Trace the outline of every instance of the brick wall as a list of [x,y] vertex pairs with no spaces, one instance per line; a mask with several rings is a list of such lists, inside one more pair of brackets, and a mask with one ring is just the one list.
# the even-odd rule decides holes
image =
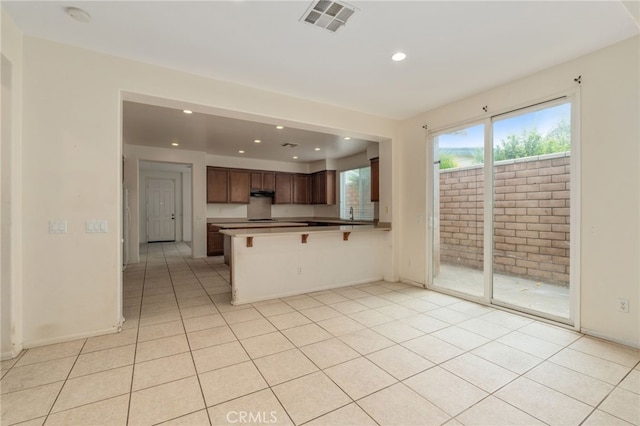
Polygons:
[[[569,281],[569,250],[570,232],[569,198],[570,158],[567,152],[524,159],[497,162],[494,171],[494,272],[524,277],[548,283],[567,285]],[[483,167],[476,166],[440,171],[440,263],[483,269]]]

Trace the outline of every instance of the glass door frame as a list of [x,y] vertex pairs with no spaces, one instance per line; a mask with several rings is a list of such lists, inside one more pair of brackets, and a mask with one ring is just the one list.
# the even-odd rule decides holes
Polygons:
[[[487,286],[491,287],[491,277],[487,278],[487,274],[492,276],[492,271],[487,269],[487,248],[486,239],[483,249],[483,296],[478,297],[470,294],[442,287],[436,286],[433,281],[434,260],[433,255],[434,239],[437,234],[435,231],[436,227],[440,225],[439,218],[434,216],[434,181],[427,185],[426,202],[426,209],[429,219],[426,229],[426,240],[429,245],[426,250],[427,256],[426,263],[427,267],[426,288],[446,293],[468,300],[488,305],[491,305],[491,291],[487,292]],[[487,132],[490,132],[491,121],[490,117],[465,122],[432,131],[427,131],[427,174],[431,179],[435,180],[434,153],[434,142],[436,137],[453,132],[480,125],[484,125],[484,150],[487,151]],[[486,235],[487,229],[487,195],[485,190],[483,202],[483,235]],[[487,178],[487,167],[483,167],[483,176],[486,181]]]
[[[426,162],[428,179],[435,179],[434,166],[434,142],[436,137],[462,129],[484,124],[484,183],[483,225],[484,239],[483,255],[484,295],[479,297],[434,285],[433,269],[434,263],[433,255],[435,227],[439,225],[439,218],[434,217],[434,183],[428,180],[426,187],[426,208],[429,218],[426,234],[427,249],[426,254],[426,288],[456,296],[468,300],[534,317],[538,319],[563,324],[577,330],[580,329],[580,230],[581,225],[580,208],[581,203],[580,166],[581,162],[580,149],[580,87],[566,91],[496,113],[486,114],[475,119],[449,126],[426,131]],[[502,119],[547,108],[562,103],[571,103],[570,212],[570,239],[569,318],[563,318],[499,301],[493,299],[494,194],[493,123],[498,116]]]

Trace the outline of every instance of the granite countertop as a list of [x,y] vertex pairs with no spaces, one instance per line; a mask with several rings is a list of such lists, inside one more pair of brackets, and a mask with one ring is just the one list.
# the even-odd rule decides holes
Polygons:
[[273,227],[257,229],[249,229],[245,228],[221,230],[220,233],[234,237],[251,237],[264,236],[287,235],[295,235],[315,233],[344,232],[359,232],[382,231],[390,231],[392,227],[384,225],[342,225],[340,226],[310,226],[290,227],[286,228],[280,227]]
[[271,221],[267,222],[249,221],[236,222],[216,221],[217,220],[211,221],[208,220],[207,223],[224,229],[236,229],[259,228],[289,227],[302,227],[307,226],[306,224],[297,222],[289,222]]
[[[374,225],[375,221],[352,221],[348,219],[321,217],[285,217],[283,218],[273,218],[273,221],[265,222],[251,221],[245,218],[207,218],[207,223],[217,226],[225,225],[252,224],[267,224],[264,226],[250,226],[253,227],[271,227],[274,223],[278,226],[295,226],[296,224],[299,226],[306,226],[303,222],[315,222],[334,223],[337,225]],[[231,226],[223,226],[229,228]]]

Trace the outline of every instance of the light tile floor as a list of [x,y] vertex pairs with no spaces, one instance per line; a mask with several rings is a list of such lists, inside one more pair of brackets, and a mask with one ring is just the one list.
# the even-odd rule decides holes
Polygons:
[[621,425],[640,424],[640,352],[516,315],[400,283],[377,282],[242,306],[230,306],[229,270],[219,258],[189,259],[190,248],[183,244],[165,243],[142,246],[143,262],[125,270],[124,306],[127,320],[122,333],[91,338],[27,350],[14,360],[1,362],[1,425],[149,425],[288,424],[331,425],[514,425],[518,424]]

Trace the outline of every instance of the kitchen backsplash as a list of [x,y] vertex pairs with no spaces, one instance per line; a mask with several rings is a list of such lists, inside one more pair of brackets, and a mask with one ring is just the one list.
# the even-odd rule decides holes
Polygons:
[[272,217],[272,198],[268,197],[251,197],[249,205],[247,205],[247,218],[252,219],[263,219]]
[[314,206],[310,205],[288,205],[272,205],[271,209],[271,213],[272,217],[276,218],[283,217],[314,217]]
[[207,218],[247,218],[247,205],[243,204],[207,204]]

